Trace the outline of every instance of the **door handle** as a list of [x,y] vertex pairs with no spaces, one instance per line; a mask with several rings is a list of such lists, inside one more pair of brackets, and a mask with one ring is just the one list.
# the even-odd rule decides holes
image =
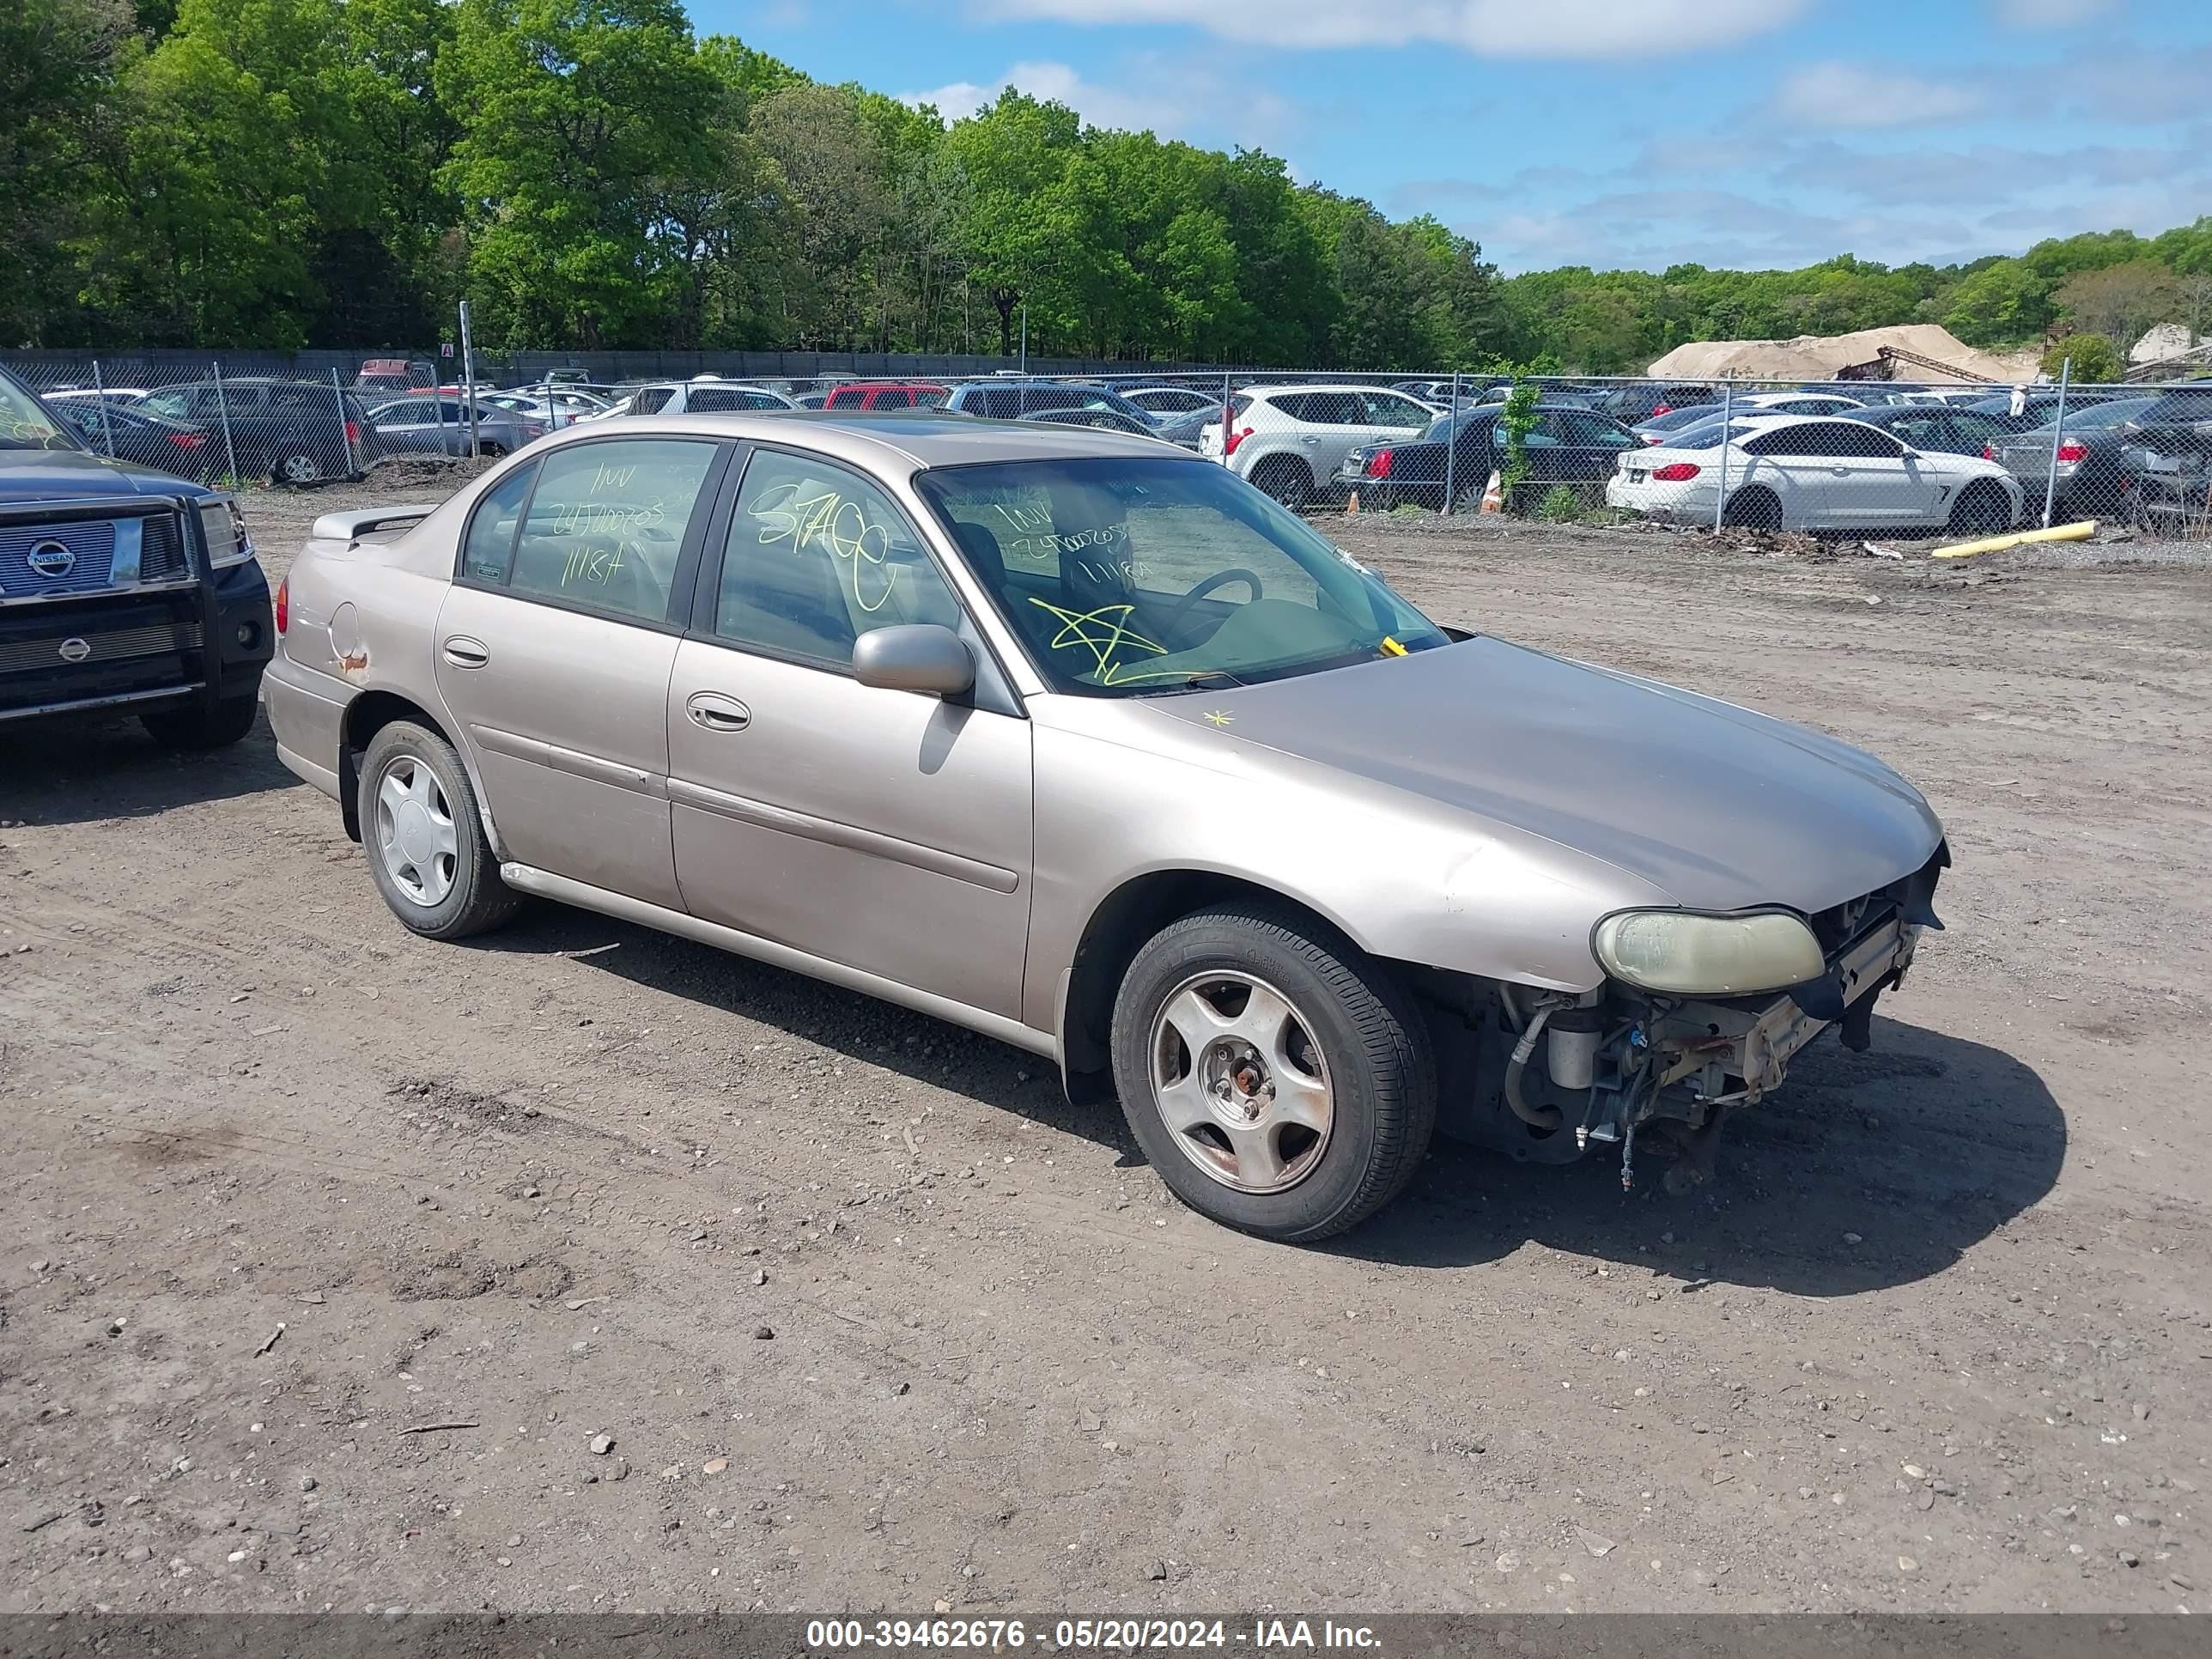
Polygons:
[[1319,441],[1317,435],[1302,435],[1299,440],[1301,443],[1309,446],[1316,446]]
[[476,640],[464,636],[450,636],[443,643],[443,653],[448,663],[457,667],[466,669],[478,668],[488,665],[489,659],[488,648]]
[[686,715],[692,723],[707,731],[716,732],[734,732],[745,729],[750,724],[750,712],[744,703],[725,695],[711,691],[698,691],[687,697]]

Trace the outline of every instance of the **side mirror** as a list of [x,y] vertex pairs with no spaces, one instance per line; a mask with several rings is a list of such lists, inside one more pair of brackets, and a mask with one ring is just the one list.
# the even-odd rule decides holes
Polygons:
[[857,637],[852,661],[856,679],[864,685],[939,696],[956,696],[972,689],[976,673],[969,647],[948,628],[934,623],[914,623],[878,628]]

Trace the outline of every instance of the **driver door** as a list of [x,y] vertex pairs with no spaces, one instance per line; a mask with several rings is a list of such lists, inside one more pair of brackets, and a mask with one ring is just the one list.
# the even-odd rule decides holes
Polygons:
[[[1031,858],[1030,729],[990,655],[902,510],[868,478],[818,456],[762,447],[750,454],[726,529],[712,536],[690,629],[676,652],[665,710],[676,869],[685,905],[699,917],[978,1009],[1018,1018],[1026,945]],[[941,623],[962,635],[978,665],[976,689],[957,700],[860,685],[851,672],[854,641],[873,628],[910,623]]]

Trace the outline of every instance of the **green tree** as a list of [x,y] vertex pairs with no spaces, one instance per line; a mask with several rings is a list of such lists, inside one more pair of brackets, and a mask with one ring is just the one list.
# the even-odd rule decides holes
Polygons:
[[1976,346],[2015,343],[2039,337],[2052,318],[2049,280],[2021,259],[1998,259],[1963,279],[1951,290],[1943,323],[1961,342]]
[[2074,384],[2105,385],[2119,383],[2124,377],[2126,362],[2123,353],[2112,338],[2098,333],[2076,333],[2053,344],[2044,354],[2039,365],[2042,372],[2056,379],[2060,374],[2062,364],[2070,360],[2069,378]]
[[84,179],[94,155],[112,138],[112,88],[118,67],[136,52],[132,12],[125,0],[13,0],[0,8],[0,343],[37,344],[69,308],[77,275],[69,245],[89,229]]
[[696,179],[712,161],[709,128],[719,95],[716,76],[697,52],[677,0],[459,0],[453,40],[438,56],[433,77],[437,94],[459,123],[459,136],[440,179],[460,198],[471,291],[482,301],[488,336],[517,344],[570,339],[587,347],[655,343],[665,337],[680,276],[657,241],[658,211],[672,183]]
[[1017,314],[1025,305],[1050,332],[1072,333],[1079,319],[1070,278],[1086,255],[1081,194],[1068,188],[1070,171],[1081,144],[1080,121],[1072,109],[1007,88],[993,106],[953,125],[945,140],[949,155],[968,180],[958,240],[971,280],[997,313],[1002,356],[1014,355]]

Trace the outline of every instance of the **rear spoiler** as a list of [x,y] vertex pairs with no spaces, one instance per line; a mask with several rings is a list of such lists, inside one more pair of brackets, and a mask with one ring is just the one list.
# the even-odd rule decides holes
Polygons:
[[309,534],[313,539],[352,542],[377,531],[418,522],[435,511],[435,504],[327,513],[316,518]]

